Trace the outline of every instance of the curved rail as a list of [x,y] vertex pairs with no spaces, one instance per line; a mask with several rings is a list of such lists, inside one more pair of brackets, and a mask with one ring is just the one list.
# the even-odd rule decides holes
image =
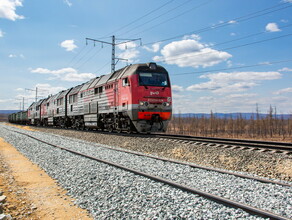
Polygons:
[[184,185],[162,178],[158,176],[152,175],[130,168],[124,166],[119,164],[104,160],[88,155],[75,151],[53,144],[47,142],[27,134],[16,131],[12,131],[21,134],[53,147],[72,153],[76,155],[82,156],[89,159],[107,164],[124,170],[159,182],[163,183],[190,193],[197,194],[209,199],[225,205],[227,205],[235,208],[239,208],[246,211],[246,212],[264,217],[274,219],[286,220],[287,218],[255,207],[241,203],[228,199],[209,193]]

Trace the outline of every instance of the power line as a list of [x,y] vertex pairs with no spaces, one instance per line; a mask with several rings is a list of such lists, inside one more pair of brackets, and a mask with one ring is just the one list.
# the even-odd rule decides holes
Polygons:
[[[283,35],[276,37],[266,39],[262,40],[249,43],[244,44],[231,47],[222,49],[220,50],[229,50],[242,47],[256,44],[269,41],[278,39],[290,36],[292,35],[292,33],[284,35]],[[207,52],[205,53],[196,54],[192,55],[186,56],[170,59],[164,59],[160,61],[156,61],[157,63],[170,61],[175,60],[183,59],[191,57],[199,56],[211,53],[213,52]]]
[[126,25],[123,26],[112,32],[106,35],[112,35],[112,34],[117,32],[133,24],[147,16],[155,12],[169,4],[175,0],[171,0],[169,1],[168,1],[162,5],[155,9],[136,19]]
[[67,66],[75,59],[76,59],[77,56],[81,54],[86,47],[86,45],[84,45],[80,51],[76,53],[74,57],[68,62]]
[[292,62],[292,59],[288,59],[290,60],[273,61],[275,62],[262,63],[258,64],[248,65],[238,67],[234,67],[218,69],[202,71],[186,72],[184,73],[172,74],[172,76],[184,75],[195,74],[207,73],[214,72],[230,70],[239,69],[255,67],[259,66],[272,65],[282,63],[288,62]]
[[[231,40],[218,43],[212,45],[213,47],[216,46],[225,44],[241,40],[256,36],[266,33],[267,33],[267,31],[263,31],[261,32],[260,32],[252,34],[242,37]],[[290,25],[281,26],[278,28],[282,29],[292,26],[292,24],[288,24]],[[171,58],[175,59],[175,57],[179,57],[182,55],[176,55],[178,56],[174,56]],[[207,52],[205,53],[201,53],[200,55],[204,54],[213,53],[211,52]],[[226,50],[230,48],[226,48],[224,49],[219,49],[222,50]],[[188,56],[183,57],[185,58]]]
[[130,36],[140,35],[138,34],[140,34],[150,30],[154,28],[170,21],[175,19],[188,13],[194,10],[195,9],[197,9],[208,4],[213,1],[215,0],[209,0],[205,2],[195,6],[196,7],[192,7],[192,8],[185,11],[177,15],[162,22],[156,25],[150,27],[146,29],[144,29],[144,30]]
[[175,39],[180,38],[186,35],[196,34],[212,30],[227,26],[233,24],[229,21],[233,21],[240,22],[245,21],[258,17],[275,12],[277,11],[286,9],[292,7],[292,5],[288,5],[288,6],[277,9],[267,12],[257,15],[256,14],[281,6],[288,4],[288,2],[279,4],[276,5],[256,12],[250,13],[250,14],[235,18],[225,22],[215,25],[205,27],[198,30],[189,32],[179,35],[165,39],[157,41],[151,42],[142,45],[148,45],[163,42]]
[[167,11],[162,14],[155,17],[147,21],[146,22],[136,26],[129,30],[119,35],[129,34],[128,33],[130,32],[140,27],[141,27],[146,24],[150,23],[150,22],[159,18],[170,12],[175,10],[184,5],[192,1],[193,0],[188,0],[179,5]]
[[80,68],[87,63],[100,52],[103,48],[101,48],[95,52],[92,56],[87,59],[87,60],[77,67],[78,70]]
[[73,66],[79,64],[79,62],[83,60],[95,47],[93,47],[89,49],[81,58],[77,60],[78,61],[74,63]]
[[102,66],[102,67],[95,71],[94,73],[97,73],[103,69],[108,65],[109,65],[111,61],[110,61],[106,63]]

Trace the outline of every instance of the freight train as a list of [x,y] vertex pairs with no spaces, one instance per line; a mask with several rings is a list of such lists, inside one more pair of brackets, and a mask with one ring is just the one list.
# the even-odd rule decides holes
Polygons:
[[33,103],[29,107],[26,111],[19,112],[9,115],[9,122],[14,123],[43,126],[53,126],[66,128],[85,129],[96,129],[121,132],[139,132],[143,133],[158,132],[165,132],[172,115],[172,101],[171,86],[168,71],[155,63],[145,63],[143,64],[136,64],[127,66],[110,74],[99,76],[85,83],[50,96]]

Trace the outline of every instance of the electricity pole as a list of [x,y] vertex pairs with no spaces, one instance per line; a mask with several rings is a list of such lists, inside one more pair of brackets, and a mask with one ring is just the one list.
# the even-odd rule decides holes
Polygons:
[[[118,39],[114,37],[116,36],[112,36],[112,42],[108,42],[95,39],[90,38],[86,38],[86,44],[87,46],[87,41],[93,41],[95,46],[95,42],[101,43],[102,45],[104,44],[108,44],[112,46],[112,50],[111,63],[111,72],[113,73],[115,70],[115,65],[118,63],[114,61],[117,60],[125,60],[127,59],[117,58],[115,56],[115,46],[118,45],[123,44],[134,41],[140,41],[140,44],[142,44],[141,42],[141,38],[133,39]],[[116,43],[116,40],[123,40],[123,42]]]
[[38,95],[37,97],[38,91],[38,89],[37,86],[35,90],[31,89],[24,88],[26,89],[24,90],[31,91],[35,91],[36,93],[35,98],[35,102],[37,102]]

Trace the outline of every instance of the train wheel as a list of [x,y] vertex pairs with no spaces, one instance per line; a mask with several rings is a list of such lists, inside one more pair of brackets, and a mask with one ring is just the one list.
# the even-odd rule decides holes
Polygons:
[[110,125],[108,128],[108,132],[112,133],[113,131],[113,127]]

